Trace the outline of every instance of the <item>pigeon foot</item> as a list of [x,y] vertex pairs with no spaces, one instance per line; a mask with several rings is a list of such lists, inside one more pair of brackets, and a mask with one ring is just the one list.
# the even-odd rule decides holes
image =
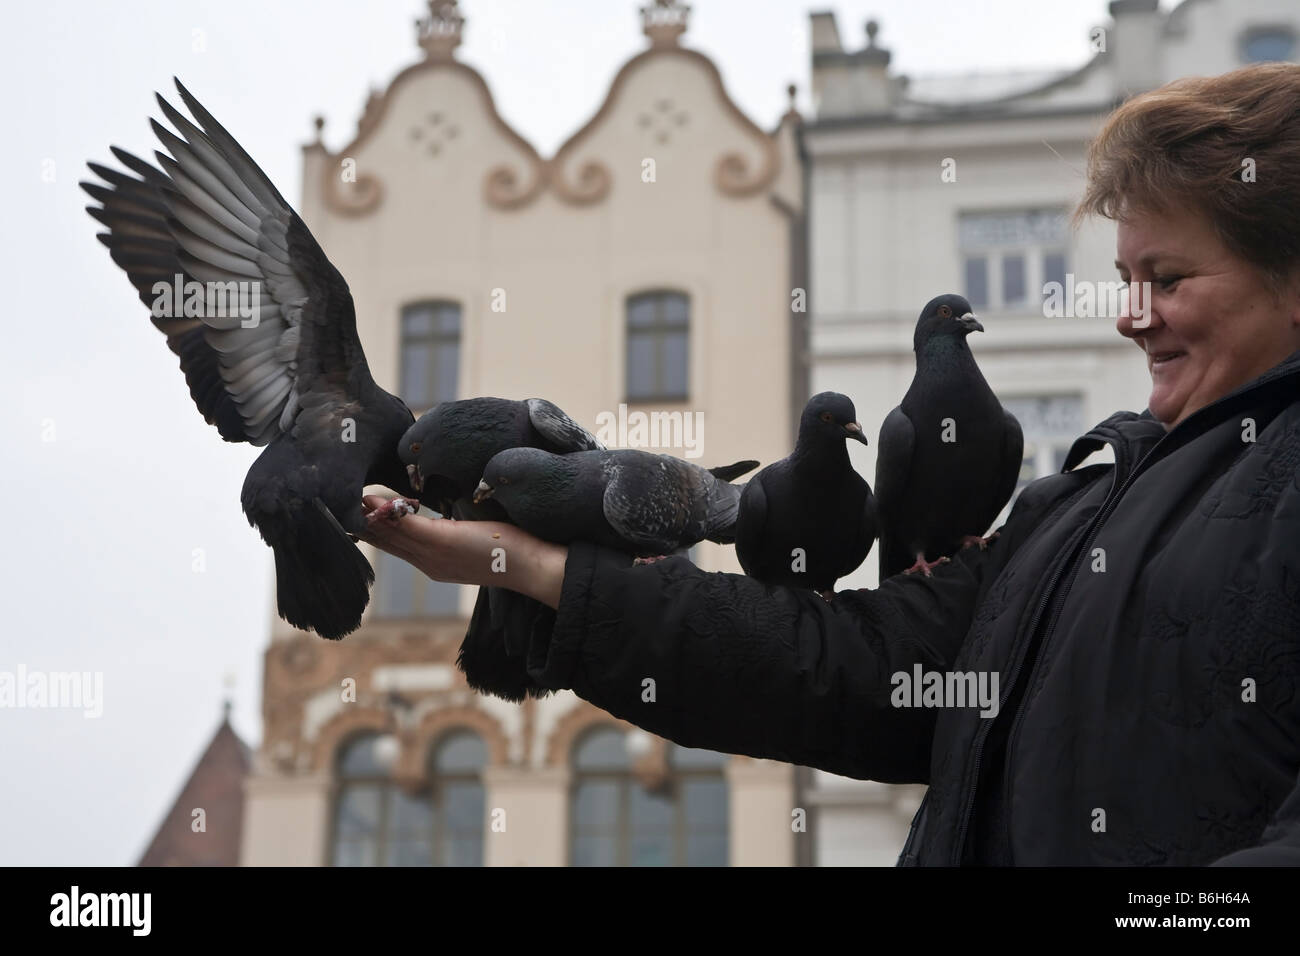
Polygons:
[[387,501],[372,511],[367,516],[368,522],[373,523],[383,520],[395,522],[404,516],[417,513],[419,505],[406,499],[398,497]]
[[981,551],[987,550],[989,543],[1000,536],[1000,531],[996,531],[987,537],[969,535],[963,536],[961,547],[964,549],[977,544]]
[[916,560],[913,566],[905,570],[903,574],[910,574],[920,571],[925,577],[931,577],[933,568],[943,564],[950,563],[950,559],[945,556],[940,558],[933,562],[928,562],[925,560],[924,553],[918,553]]
[[652,564],[663,559],[668,556],[662,555],[657,556],[645,557],[638,557],[634,559],[634,565]]

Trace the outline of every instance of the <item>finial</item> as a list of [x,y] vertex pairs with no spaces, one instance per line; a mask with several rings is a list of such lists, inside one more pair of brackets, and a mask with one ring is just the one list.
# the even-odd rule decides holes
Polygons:
[[233,692],[236,680],[234,673],[227,671],[223,677],[224,692],[223,707],[223,721],[228,722],[232,708],[232,700]]
[[868,40],[868,48],[875,48],[876,44],[876,39],[879,29],[879,25],[876,20],[872,19],[867,21],[866,26],[866,32]]
[[449,60],[453,58],[455,49],[461,43],[464,18],[457,6],[457,0],[426,0],[429,12],[427,16],[416,20],[417,42],[425,50],[427,58],[435,60]]
[[692,7],[677,0],[655,0],[654,4],[640,8],[643,25],[643,31],[650,39],[652,47],[674,47],[678,45],[678,39],[687,30],[687,20]]
[[786,89],[789,101],[789,107],[792,111],[795,107],[795,103],[797,91],[797,87],[794,83],[790,83]]
[[323,115],[318,114],[312,119],[316,134],[315,143],[319,145],[322,143],[322,135],[326,120]]

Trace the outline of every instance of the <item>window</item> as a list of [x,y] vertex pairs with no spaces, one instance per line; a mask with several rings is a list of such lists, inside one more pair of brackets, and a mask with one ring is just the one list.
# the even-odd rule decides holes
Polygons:
[[726,755],[667,744],[667,767],[662,779],[651,790],[634,774],[628,748],[628,735],[617,729],[601,728],[585,735],[574,750],[574,785],[571,801],[570,859],[573,866],[727,865],[729,857],[728,787],[722,771],[727,759]]
[[413,409],[426,409],[440,402],[457,398],[461,324],[461,309],[456,303],[435,301],[412,304],[403,308],[401,318],[401,362],[400,393],[404,401]]
[[1071,446],[1084,432],[1082,399],[1078,395],[1005,398],[1001,400],[1004,408],[1018,419],[1024,435],[1024,447],[1020,474],[1012,498],[994,523],[994,528],[1004,522],[1021,489],[1034,480],[1059,473]]
[[485,798],[481,777],[487,751],[476,733],[460,730],[446,736],[433,748],[430,764],[432,787],[421,794],[409,794],[394,783],[382,755],[384,734],[370,733],[353,738],[341,749],[336,766],[339,786],[335,804],[332,863],[337,866],[482,866]]
[[629,296],[626,306],[627,357],[626,370],[626,392],[629,401],[684,400],[688,397],[689,298],[681,293],[661,291]]
[[486,762],[486,749],[479,735],[469,731],[458,731],[443,738],[434,749],[432,761],[434,820],[433,860],[437,866],[483,866],[483,849],[485,806],[485,790],[480,778]]
[[1240,45],[1242,62],[1249,63],[1294,60],[1296,53],[1296,34],[1287,26],[1256,27],[1243,34]]
[[959,242],[963,261],[966,296],[973,308],[1027,312],[1039,309],[1043,298],[1042,288],[1045,283],[1055,281],[1064,284],[1067,269],[1065,214],[1063,210],[1038,209],[1021,211],[961,214],[959,222]]
[[454,617],[460,613],[460,585],[432,580],[410,564],[386,552],[378,551],[377,556],[375,595],[377,617],[405,619],[427,617]]
[[336,866],[426,865],[428,856],[420,857],[419,847],[427,843],[433,821],[429,801],[409,796],[393,783],[382,755],[382,734],[370,733],[352,739],[341,749],[336,766],[339,785],[335,806],[332,863]]

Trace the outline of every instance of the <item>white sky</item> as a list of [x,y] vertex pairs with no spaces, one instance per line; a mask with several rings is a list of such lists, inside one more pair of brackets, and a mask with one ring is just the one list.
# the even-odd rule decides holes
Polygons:
[[[0,370],[6,388],[0,406],[0,497],[14,508],[0,574],[0,671],[101,671],[104,684],[103,716],[92,720],[70,710],[0,709],[0,865],[131,865],[138,858],[218,723],[226,675],[234,677],[234,727],[251,746],[260,738],[261,656],[267,644],[273,592],[270,554],[239,511],[239,488],[256,449],[224,443],[194,410],[175,359],[96,235],[79,188],[87,159],[111,163],[110,143],[151,157],[154,89],[170,94],[176,74],[233,133],[289,198],[300,196],[300,145],[310,139],[314,114],[327,116],[326,143],[336,148],[351,139],[365,96],[417,57],[412,20],[424,12],[422,0],[271,2],[267,0],[45,0],[7,6],[0,44],[0,128],[8,135],[0,160],[7,207],[0,221],[0,255],[10,299]],[[1106,22],[1106,0],[890,0],[801,3],[794,0],[696,0],[686,43],[715,59],[731,96],[764,129],[785,110],[787,82],[800,85],[799,108],[808,112],[808,10],[835,9],[846,48],[863,46],[865,19],[876,17],[896,70],[914,75],[1078,66],[1087,58],[1088,28]],[[644,47],[635,0],[461,0],[468,25],[459,57],[483,72],[505,119],[547,157],[597,109],[618,66]],[[205,572],[192,570],[195,548],[204,549]],[[54,182],[41,180],[47,159],[54,161]]]

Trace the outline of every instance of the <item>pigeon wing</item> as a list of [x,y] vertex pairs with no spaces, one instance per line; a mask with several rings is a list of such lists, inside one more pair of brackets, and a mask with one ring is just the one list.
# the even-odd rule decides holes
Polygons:
[[767,499],[763,481],[763,473],[761,472],[744,485],[739,504],[739,517],[735,530],[735,548],[737,557],[744,571],[751,576],[761,573],[761,566],[755,561],[761,561],[763,544],[766,535],[767,513]]
[[603,514],[615,532],[636,550],[655,555],[667,554],[686,544],[692,544],[703,538],[703,527],[694,528],[698,533],[691,535],[692,526],[700,524],[692,517],[693,499],[704,491],[678,460],[661,454],[647,466],[634,466],[616,461],[610,469],[603,497]]
[[[236,141],[177,80],[179,94],[199,125],[194,124],[159,95],[160,106],[177,134],[155,121],[152,128],[171,155],[156,153],[161,170],[119,148],[112,151],[134,176],[94,164],[90,168],[108,184],[82,183],[82,188],[102,205],[87,210],[109,229],[99,236],[147,305],[158,303],[157,282],[173,289],[176,278],[224,291],[227,307],[221,310],[213,296],[206,297],[200,315],[161,315],[153,319],[179,357],[197,407],[227,440],[264,445],[292,427],[299,405],[357,398],[355,389],[363,379],[351,373],[365,362],[357,334],[353,304],[346,283],[273,184]],[[255,293],[255,315],[247,316],[234,307],[242,290],[246,306]]]
[[910,477],[914,442],[914,427],[901,406],[893,409],[882,424],[877,449],[875,494],[883,511],[888,514],[891,508],[897,508]]
[[[994,521],[1015,491],[1023,462],[1023,432],[1018,420],[1009,412],[1004,410],[1005,425],[1001,453],[998,460],[998,471],[989,522]],[[980,530],[981,535],[988,528]]]
[[554,404],[546,400],[534,398],[526,401],[530,421],[534,428],[548,441],[555,445],[557,453],[567,453],[594,450],[604,450],[605,446],[589,432]]

